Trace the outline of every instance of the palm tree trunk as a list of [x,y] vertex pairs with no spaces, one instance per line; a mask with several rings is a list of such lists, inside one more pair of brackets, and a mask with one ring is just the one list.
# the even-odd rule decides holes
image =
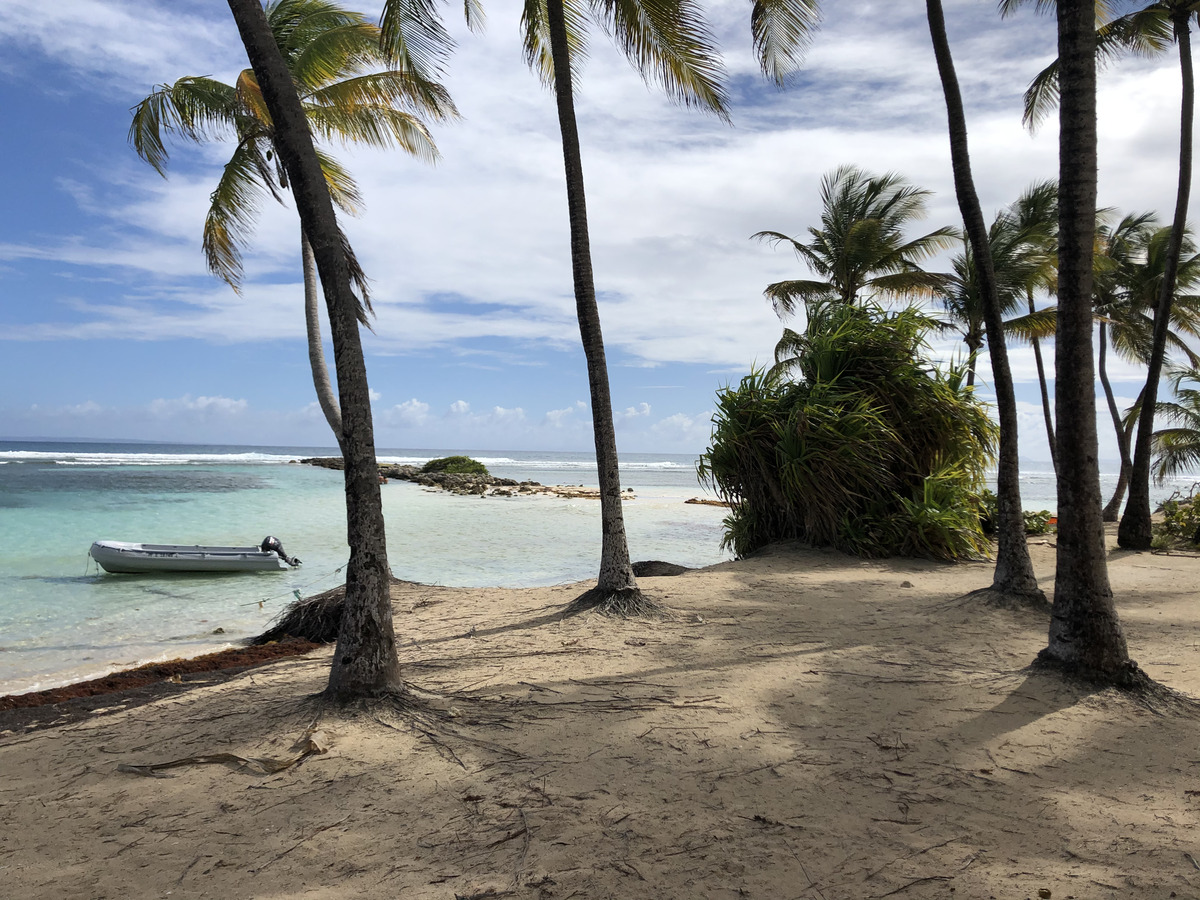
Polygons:
[[588,373],[602,517],[602,550],[597,586],[575,601],[576,608],[598,608],[621,614],[637,614],[648,610],[649,604],[639,591],[630,561],[623,516],[617,451],[606,361],[592,269],[580,146],[574,107],[569,52],[562,0],[547,0],[547,17],[554,74],[555,93],[564,157],[569,218],[573,280],[577,314]]
[[277,146],[291,183],[304,232],[310,239],[328,307],[343,420],[342,440],[350,558],[347,567],[345,605],[326,696],[338,703],[403,690],[395,646],[390,597],[390,581],[368,386],[357,317],[357,301],[352,293],[347,262],[334,211],[299,98],[258,0],[227,0],[275,126]]
[[1161,287],[1155,312],[1153,339],[1130,479],[1129,498],[1118,531],[1118,545],[1125,549],[1150,550],[1152,536],[1150,500],[1150,476],[1154,419],[1160,377],[1164,361],[1177,275],[1184,236],[1191,184],[1192,138],[1194,111],[1194,80],[1190,48],[1190,10],[1173,13],[1174,30],[1179,49],[1182,89],[1179,170],[1176,205]]
[[1047,646],[1038,656],[1044,662],[1105,683],[1128,683],[1138,670],[1130,660],[1109,584],[1100,496],[1092,344],[1092,284],[1097,181],[1095,30],[1095,0],[1058,0],[1057,11],[1060,82],[1059,307],[1056,334],[1056,407],[1058,423],[1058,545],[1055,588]]
[[319,315],[316,264],[311,245],[302,230],[302,253],[307,341],[311,372],[319,405],[340,446],[342,439],[342,417],[337,397],[332,386],[323,351]]
[[1107,323],[1102,321],[1099,325],[1097,365],[1099,378],[1103,388],[1116,435],[1120,456],[1120,472],[1117,486],[1113,496],[1103,510],[1102,516],[1103,522],[1117,522],[1119,508],[1127,487],[1132,464],[1130,457],[1128,436],[1124,427],[1107,372],[1106,363],[1108,342],[1107,337]]
[[[1038,377],[1043,413],[1052,465],[1053,469],[1057,475],[1057,455],[1054,420],[1050,400],[1046,375],[1039,340],[1034,337],[1031,342],[1034,354]],[[1036,310],[1031,290],[1027,296],[1030,314],[1033,314]]]
[[927,0],[927,16],[947,108],[952,162],[956,192],[976,269],[979,276],[987,340],[997,398],[1000,426],[997,484],[998,513],[996,525],[998,548],[992,591],[1023,603],[1045,606],[1047,601],[1037,582],[1027,547],[1020,490],[1016,400],[1003,329],[1003,321],[987,229],[971,171],[965,114],[946,32],[941,0]]

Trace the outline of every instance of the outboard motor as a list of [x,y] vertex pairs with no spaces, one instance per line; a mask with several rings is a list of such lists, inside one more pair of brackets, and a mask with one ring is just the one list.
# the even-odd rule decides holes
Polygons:
[[275,536],[267,536],[262,542],[259,549],[264,552],[274,552],[285,562],[294,567],[301,565],[301,560],[287,555],[281,542]]

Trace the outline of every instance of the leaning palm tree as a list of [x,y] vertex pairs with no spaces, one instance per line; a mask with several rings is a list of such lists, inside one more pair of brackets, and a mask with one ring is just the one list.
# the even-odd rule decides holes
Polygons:
[[850,304],[880,297],[932,297],[943,284],[943,276],[921,270],[920,262],[953,245],[956,230],[946,226],[913,239],[905,233],[912,222],[925,217],[928,191],[912,185],[895,172],[877,176],[853,166],[842,166],[822,178],[821,189],[822,212],[820,225],[808,227],[808,242],[774,231],[758,232],[751,237],[774,244],[789,245],[817,278],[776,282],[766,287],[765,294],[781,317],[793,314],[799,307],[834,301]]
[[[333,141],[399,148],[423,160],[435,160],[438,153],[421,116],[444,120],[457,114],[443,87],[409,68],[378,71],[386,59],[379,46],[380,29],[329,0],[272,0],[265,9],[268,26],[290,72],[313,135],[324,144]],[[165,176],[168,159],[165,138],[174,137],[196,142],[234,138],[234,150],[211,197],[201,242],[210,270],[238,290],[243,268],[242,255],[264,194],[281,200],[290,183],[278,151],[276,128],[253,69],[245,69],[231,86],[207,77],[186,77],[158,88],[134,108],[129,140],[139,155]],[[318,313],[315,262],[308,237],[302,231],[301,242],[309,355],[318,401],[333,432],[341,443],[341,414],[323,356]],[[353,214],[362,208],[362,198],[354,181],[335,158],[320,148],[317,152],[332,201],[344,212]],[[363,273],[350,253],[351,275],[368,311],[370,307]]]
[[[661,85],[673,99],[727,117],[723,73],[714,44],[696,1],[688,0],[525,0],[522,11],[523,44],[527,63],[554,92],[560,127],[566,179],[573,280],[577,316],[587,365],[601,502],[602,546],[597,586],[574,601],[573,609],[597,608],[605,612],[627,615],[653,610],[654,606],[639,590],[630,560],[622,508],[619,468],[607,367],[593,277],[584,183],[572,83],[587,52],[587,26],[589,19],[607,33],[645,79]],[[381,19],[386,48],[421,60],[414,65],[436,68],[452,47],[433,0],[385,0]],[[466,0],[467,24],[480,22],[481,14],[476,0]]]
[[[577,315],[587,364],[602,510],[603,543],[597,586],[575,601],[575,608],[598,608],[609,613],[634,614],[654,607],[638,590],[630,560],[623,518],[618,461],[607,368],[593,278],[583,173],[573,94],[573,68],[585,56],[584,27],[585,10],[580,5],[559,0],[525,0],[523,21],[527,62],[555,92],[566,176],[574,289]],[[654,2],[593,0],[587,8],[596,23],[613,35],[618,45],[643,76],[658,81],[673,98],[726,117],[722,69],[698,6],[691,0],[658,0]]]
[[346,575],[346,598],[326,695],[339,703],[398,693],[403,687],[395,646],[385,534],[367,380],[359,330],[360,305],[354,293],[346,244],[339,229],[327,177],[310,133],[310,119],[298,94],[297,84],[259,0],[227,0],[249,58],[266,113],[274,126],[273,144],[292,188],[304,232],[312,246],[329,313],[342,414],[342,430],[349,558]]
[[[1017,306],[1017,291],[1007,280],[1001,285],[992,251],[993,235],[986,227],[971,168],[965,114],[946,30],[941,0],[927,0],[927,18],[947,108],[951,155],[956,193],[966,232],[978,286],[977,294],[987,330],[989,352],[1000,420],[1000,435],[997,477],[997,560],[989,593],[1002,602],[1047,606],[1046,599],[1037,582],[1025,537],[1020,485],[1016,400],[1005,340],[1003,319],[1006,309]],[[1022,284],[1030,282],[1030,274],[1012,280]]]

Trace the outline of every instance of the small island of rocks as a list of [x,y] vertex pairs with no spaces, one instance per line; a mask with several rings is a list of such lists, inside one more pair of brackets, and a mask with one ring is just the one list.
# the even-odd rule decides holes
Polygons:
[[[423,466],[388,464],[379,464],[381,478],[413,482],[429,488],[464,495],[474,495],[482,497],[551,496],[563,499],[600,499],[600,489],[581,485],[544,485],[536,481],[521,481],[491,475],[483,465],[467,457],[449,457],[430,461]],[[302,458],[298,463],[336,470],[345,468],[342,457]],[[622,493],[622,500],[636,499],[631,487]]]

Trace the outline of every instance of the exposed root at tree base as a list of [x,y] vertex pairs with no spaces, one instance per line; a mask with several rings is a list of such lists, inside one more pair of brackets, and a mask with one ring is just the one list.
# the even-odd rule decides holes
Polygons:
[[615,590],[597,587],[585,592],[570,603],[564,612],[564,617],[587,612],[595,612],[605,615],[626,618],[648,617],[667,618],[673,614],[666,607],[657,601],[645,596],[639,588],[635,587]]
[[1041,591],[1033,592],[999,589],[993,586],[972,591],[952,601],[954,605],[978,604],[979,603],[990,608],[1017,611],[1035,611],[1049,616],[1052,606]]
[[1129,699],[1155,714],[1200,717],[1200,702],[1189,696],[1174,690],[1153,680],[1134,661],[1114,672],[1100,671],[1086,667],[1072,661],[1066,661],[1049,656],[1044,649],[1029,667],[1032,672],[1058,674],[1066,681],[1092,690],[1109,689]]

